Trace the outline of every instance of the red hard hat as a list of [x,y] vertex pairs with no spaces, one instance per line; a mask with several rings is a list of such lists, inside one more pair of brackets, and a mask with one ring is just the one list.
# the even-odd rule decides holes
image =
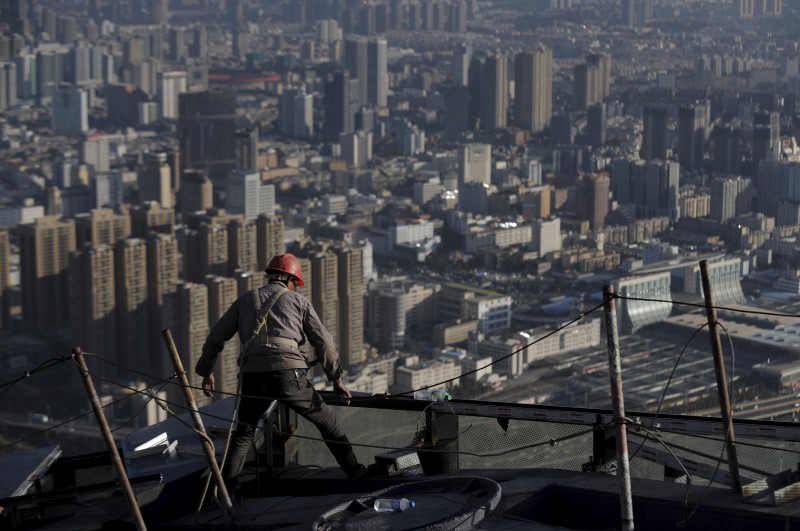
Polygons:
[[297,278],[298,280],[298,286],[304,286],[304,283],[302,275],[302,269],[299,261],[296,256],[290,253],[282,253],[274,256],[266,268],[266,273],[287,273]]

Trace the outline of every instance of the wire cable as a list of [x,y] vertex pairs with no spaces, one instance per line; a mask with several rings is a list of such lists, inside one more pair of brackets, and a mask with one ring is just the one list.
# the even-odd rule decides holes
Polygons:
[[33,369],[27,370],[19,377],[6,382],[0,385],[0,399],[13,387],[18,383],[27,378],[71,359],[72,356],[64,356],[59,358],[51,358],[42,362]]

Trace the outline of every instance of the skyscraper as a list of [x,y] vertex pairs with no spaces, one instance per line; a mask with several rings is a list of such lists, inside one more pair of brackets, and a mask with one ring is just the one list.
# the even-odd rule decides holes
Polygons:
[[[158,331],[163,330],[171,326],[167,313],[168,299],[177,289],[179,278],[179,271],[180,257],[175,236],[153,232],[146,239],[146,268],[148,296],[149,327],[151,331]],[[145,341],[148,347],[148,355],[145,360],[149,367],[158,374],[171,365],[167,360],[163,342],[160,336],[152,333]]]
[[310,139],[314,133],[313,96],[305,93],[305,86],[299,87],[286,87],[281,94],[279,108],[280,129],[283,135],[292,138]]
[[506,127],[506,119],[508,108],[508,84],[507,61],[505,55],[497,54],[487,58],[483,66],[483,73],[480,86],[480,126],[482,130],[492,130]]
[[167,162],[167,154],[162,152],[150,153],[146,155],[144,165],[140,171],[138,180],[139,188],[139,198],[140,202],[145,202],[152,201],[156,202],[164,208],[173,208],[175,204],[171,180],[171,169]]
[[336,72],[330,80],[325,83],[324,96],[325,102],[324,106],[325,112],[323,128],[325,139],[329,142],[338,142],[341,133],[352,133],[355,129],[355,114],[359,106],[360,96],[359,80],[350,78],[347,72]]
[[277,254],[285,252],[284,237],[285,224],[283,217],[262,215],[256,219],[257,235],[257,260],[259,269],[266,267],[272,257]]
[[142,238],[147,238],[151,232],[155,232],[165,234],[173,234],[175,226],[175,212],[173,208],[164,208],[158,202],[152,201],[147,201],[140,205],[133,206],[130,211],[132,236]]
[[587,64],[597,68],[597,99],[591,103],[603,102],[610,94],[611,78],[611,56],[606,53],[596,53],[587,55],[586,60]]
[[271,184],[262,184],[260,174],[241,170],[234,170],[229,174],[226,187],[225,208],[230,214],[242,214],[246,220],[255,220],[260,214],[273,215],[275,208],[275,187]]
[[734,175],[739,173],[740,167],[740,132],[739,128],[726,123],[716,125],[712,134],[713,144],[713,173],[720,175]]
[[605,219],[609,211],[609,203],[610,181],[609,177],[605,172],[590,176],[583,176],[576,184],[576,213],[578,218],[589,220],[592,230],[599,230],[604,227]]
[[368,40],[367,45],[367,78],[366,82],[367,88],[367,97],[366,104],[382,108],[387,106],[388,88],[388,48],[387,39],[374,37]]
[[339,349],[343,367],[347,370],[365,360],[364,337],[364,300],[366,289],[363,266],[364,262],[364,247],[342,246],[336,250],[338,258],[338,268],[340,331],[339,335],[340,341]]
[[179,119],[179,95],[187,92],[187,75],[186,71],[179,71],[174,71],[162,72],[158,74],[158,90],[157,92],[160,109],[160,115],[162,119]]
[[207,275],[228,276],[228,256],[229,246],[228,241],[227,218],[210,218],[207,222],[202,222],[195,230],[184,226],[176,231],[180,251],[183,258],[183,271],[182,278],[189,281],[203,283]]
[[4,110],[16,105],[18,98],[17,65],[12,62],[0,61],[0,110]]
[[698,102],[697,103],[680,107],[678,111],[678,158],[682,171],[693,172],[702,171],[707,127],[707,106]]
[[[237,279],[208,275],[205,280],[208,298],[208,322],[211,327],[238,298]],[[219,354],[219,361],[215,366],[214,373],[217,390],[224,393],[236,393],[238,388],[238,358],[240,341],[236,340],[227,341],[223,349]]]
[[230,171],[235,168],[236,98],[235,93],[219,90],[179,94],[179,116],[178,133],[180,145],[181,167],[205,170],[215,186],[223,186],[225,179]]
[[57,91],[53,96],[51,120],[52,131],[56,134],[71,135],[75,135],[87,132],[89,128],[88,119],[88,96],[85,90],[77,87],[69,87]]
[[654,159],[665,160],[667,153],[667,132],[668,120],[666,108],[658,106],[646,105],[643,109],[643,119],[642,142],[640,153],[640,157],[644,160],[648,161]]
[[94,173],[104,173],[110,171],[110,156],[109,141],[107,137],[99,133],[94,133],[85,137],[81,143],[81,162],[91,166]]
[[472,57],[472,47],[468,44],[462,44],[455,50],[453,61],[453,79],[456,84],[460,86],[466,87],[468,83],[469,73],[469,67]]
[[711,189],[710,218],[720,222],[725,222],[739,215],[750,213],[752,209],[754,196],[754,190],[751,184],[751,180],[738,176],[733,177],[717,177],[712,180]]
[[358,105],[366,105],[368,101],[368,91],[369,67],[367,38],[351,35],[346,37],[344,45],[344,67],[349,73],[351,79],[356,79],[359,81],[358,94]]
[[589,145],[595,147],[599,147],[605,145],[606,141],[606,132],[607,128],[606,119],[607,116],[606,111],[607,108],[604,102],[592,104],[587,110],[587,115],[586,138]]
[[333,337],[336,345],[340,349],[340,304],[338,262],[338,256],[329,250],[320,250],[309,253],[305,256],[311,263],[311,274],[312,282],[311,301],[319,316],[321,321]]
[[10,295],[8,291],[10,280],[9,274],[10,270],[9,265],[11,253],[9,234],[8,230],[0,230],[0,330],[8,330],[10,323]]
[[599,79],[600,75],[597,67],[586,63],[580,63],[575,66],[573,70],[573,109],[577,111],[585,111],[589,105],[600,101],[599,94]]
[[515,114],[515,124],[534,133],[540,132],[548,126],[552,115],[552,49],[541,46],[532,51],[519,53],[515,58],[515,93],[516,97]]
[[258,230],[255,222],[251,220],[246,220],[235,218],[228,222],[228,258],[229,262],[228,269],[228,276],[233,277],[237,271],[246,272],[258,271],[262,268],[259,267],[257,247],[257,234]]
[[116,361],[117,355],[116,296],[114,282],[114,252],[112,247],[106,245],[94,246],[87,244],[78,250],[70,254],[68,270],[70,311],[69,322],[71,339],[75,344],[79,344],[88,352],[94,352]]
[[211,182],[203,171],[195,169],[187,169],[182,172],[181,181],[181,186],[179,194],[179,201],[181,213],[185,216],[196,211],[205,211],[213,206],[213,187]]
[[61,221],[54,216],[44,216],[31,223],[18,225],[20,253],[20,278],[21,282],[23,319],[26,326],[37,329],[53,329],[68,326],[69,307],[68,270],[70,253],[76,249],[75,228],[74,221],[70,220]]
[[114,278],[117,330],[117,355],[121,364],[130,367],[142,366],[150,360],[143,360],[141,343],[151,336],[150,323],[150,311],[147,260],[147,243],[144,239],[129,238],[116,243],[114,247]]

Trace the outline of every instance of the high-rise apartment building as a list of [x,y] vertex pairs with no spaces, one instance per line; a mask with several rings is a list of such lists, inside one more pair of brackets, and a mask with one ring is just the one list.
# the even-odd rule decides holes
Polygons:
[[591,176],[586,175],[580,178],[576,184],[576,213],[578,218],[589,220],[592,230],[599,230],[603,228],[605,223],[605,219],[609,211],[610,178],[605,172]]
[[344,369],[348,370],[355,365],[362,363],[365,359],[364,336],[364,302],[366,287],[364,272],[364,247],[348,246],[335,250],[338,258],[339,310],[340,319],[339,346],[340,357]]
[[599,87],[600,75],[597,67],[586,63],[580,63],[575,66],[573,70],[573,109],[577,111],[585,111],[589,105],[596,103],[600,101],[599,94],[600,94]]
[[441,321],[437,316],[435,295],[439,289],[435,286],[421,284],[408,280],[384,280],[370,284],[367,299],[366,325],[367,337],[370,344],[377,348],[379,352],[386,353],[405,348],[406,333],[412,330],[424,330],[431,327],[432,323]]
[[157,202],[151,200],[140,205],[133,206],[130,210],[132,236],[142,238],[147,238],[151,232],[167,234],[173,234],[175,227],[175,212],[173,208],[164,208]]
[[[171,234],[164,234],[153,232],[146,238],[146,267],[148,298],[149,326],[151,331],[161,331],[171,326],[166,313],[169,296],[176,291],[179,280],[180,257],[176,237]],[[147,341],[149,355],[146,360],[153,370],[167,369],[171,365],[166,358],[163,340],[156,334],[151,333]]]
[[741,158],[740,149],[740,129],[727,123],[719,124],[715,127],[712,135],[714,148],[713,149],[713,161],[712,170],[715,175],[734,175],[739,174]]
[[338,349],[340,345],[340,298],[338,264],[338,256],[329,249],[309,252],[305,257],[310,260],[312,285],[311,294],[311,301],[323,324],[331,334]]
[[235,168],[236,161],[235,148],[236,122],[236,94],[221,89],[201,92],[179,94],[179,114],[178,135],[180,144],[181,168],[203,169],[216,186],[223,186],[228,173]]
[[210,180],[202,170],[192,169],[186,169],[182,171],[181,180],[181,187],[178,195],[179,199],[180,210],[183,216],[194,212],[207,210],[213,206],[213,186]]
[[487,57],[483,66],[480,87],[480,129],[485,130],[492,130],[506,127],[508,104],[508,83],[507,60],[501,53]]
[[114,246],[114,281],[117,329],[117,341],[116,346],[117,356],[121,364],[128,367],[143,367],[148,361],[142,352],[142,345],[146,345],[151,335],[150,322],[150,311],[147,260],[148,251],[147,240],[130,238],[117,242]]
[[[211,327],[238,298],[237,279],[210,275],[205,280],[208,298],[208,323]],[[219,355],[218,361],[214,369],[215,383],[218,390],[223,393],[236,393],[238,388],[238,374],[239,370],[238,361],[240,342],[238,336],[227,342]]]
[[87,242],[93,246],[112,245],[131,236],[132,232],[130,215],[126,212],[116,214],[112,209],[106,208],[94,209],[87,213],[81,213],[74,216],[76,239],[77,248],[82,248]]
[[253,220],[246,220],[235,218],[228,222],[228,241],[229,245],[228,254],[229,263],[228,268],[228,276],[233,277],[237,271],[244,272],[260,271],[264,266],[259,267],[257,247],[257,234],[258,230],[256,224]]
[[16,105],[18,98],[18,93],[17,66],[15,62],[0,61],[0,111],[7,109]]
[[107,137],[99,133],[95,133],[90,135],[85,136],[80,145],[80,152],[81,162],[91,166],[95,173],[104,173],[110,171],[110,154],[109,141]]
[[459,150],[458,167],[458,179],[460,183],[469,182],[478,182],[486,184],[491,184],[491,145],[487,144],[477,144],[473,143],[460,146]]
[[603,101],[610,96],[611,78],[611,56],[607,53],[594,53],[586,56],[586,64],[597,68],[597,100],[591,103],[597,103]]
[[534,50],[517,54],[515,58],[515,125],[535,133],[542,131],[548,126],[552,115],[552,49],[541,46]]
[[228,276],[228,241],[227,218],[221,218],[202,222],[195,230],[184,226],[176,231],[183,262],[183,279],[194,282],[203,283],[207,275]]
[[8,330],[10,323],[10,305],[11,307],[10,295],[8,291],[10,283],[10,260],[11,252],[9,234],[8,230],[0,230],[0,330]]
[[144,164],[139,174],[138,180],[139,188],[139,199],[142,203],[151,201],[159,204],[162,208],[169,209],[173,208],[175,204],[172,184],[171,169],[167,161],[167,154],[163,152],[149,153],[145,156]]
[[[257,257],[258,269],[264,269],[274,255],[285,252],[284,235],[285,227],[284,218],[276,216],[259,215],[256,220],[257,234]],[[307,284],[309,280],[304,278]],[[305,269],[305,271],[310,271],[310,269]]]
[[733,177],[716,177],[711,181],[710,217],[716,221],[725,222],[737,216],[751,212],[754,198],[754,189],[750,179],[739,176]]
[[75,223],[71,220],[60,220],[54,216],[43,216],[28,224],[18,225],[20,253],[20,275],[22,295],[22,308],[24,324],[31,328],[43,330],[65,327],[69,325],[69,282],[68,278],[69,256],[76,248]]
[[68,270],[70,311],[69,315],[70,339],[76,344],[80,344],[85,351],[99,354],[113,360],[117,359],[116,293],[114,283],[114,249],[107,245],[94,246],[88,244],[70,254]]
[[[209,320],[208,289],[204,283],[179,282],[176,291],[167,298],[166,318],[171,324],[170,328],[178,351],[181,356],[184,367],[187,368],[187,377],[191,386],[199,388],[203,382],[201,377],[188,367],[194,367],[202,354],[202,347],[209,330]],[[172,388],[177,386],[167,386],[168,400],[178,399],[179,394]],[[211,400],[198,395],[197,400],[199,405],[207,403]]]

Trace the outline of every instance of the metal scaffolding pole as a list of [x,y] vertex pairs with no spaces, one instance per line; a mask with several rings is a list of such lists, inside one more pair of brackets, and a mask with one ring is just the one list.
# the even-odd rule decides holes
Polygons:
[[603,288],[609,370],[611,391],[612,407],[616,430],[615,434],[618,468],[617,473],[620,484],[620,509],[623,531],[633,531],[634,525],[631,483],[625,419],[623,388],[616,313],[614,301],[614,287],[606,284]]

